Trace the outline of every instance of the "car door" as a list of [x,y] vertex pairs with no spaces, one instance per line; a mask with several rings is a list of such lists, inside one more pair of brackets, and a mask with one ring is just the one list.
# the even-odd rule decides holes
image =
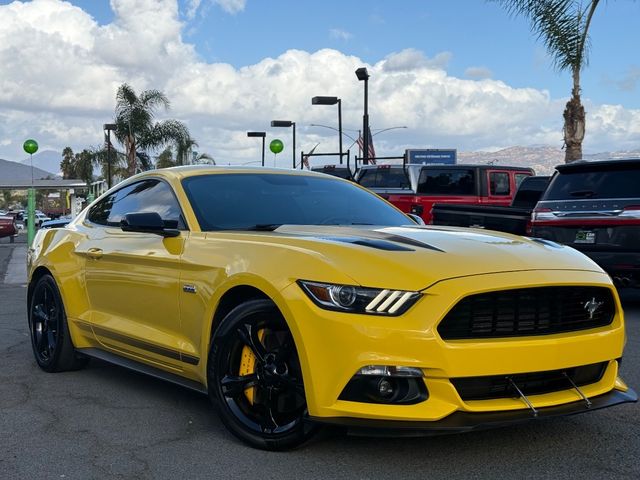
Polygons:
[[[178,303],[180,260],[187,232],[178,202],[170,186],[160,179],[147,179],[126,186],[110,195],[91,208],[85,221],[86,237],[77,248],[77,252],[87,257],[85,270],[86,288],[91,309],[91,327],[98,341],[106,348],[166,369],[181,370],[183,360],[180,349],[180,323]],[[118,225],[126,213],[158,212],[168,227],[181,229],[181,234],[176,237],[164,237],[154,233],[124,232]]]

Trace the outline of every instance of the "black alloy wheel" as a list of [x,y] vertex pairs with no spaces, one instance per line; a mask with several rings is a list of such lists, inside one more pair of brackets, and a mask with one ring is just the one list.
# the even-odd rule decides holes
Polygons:
[[60,294],[54,279],[49,275],[44,275],[36,281],[29,299],[29,326],[32,345],[35,358],[40,368],[48,372],[55,372],[71,370],[76,370],[85,366],[88,359],[75,351],[68,329],[66,315]]
[[307,420],[308,414],[301,368],[293,337],[284,319],[276,307],[269,299],[248,301],[232,310],[221,322],[214,335],[208,363],[208,381],[210,397],[218,407],[222,421],[233,434],[253,447],[270,450],[286,450],[300,445],[313,435],[318,427]]

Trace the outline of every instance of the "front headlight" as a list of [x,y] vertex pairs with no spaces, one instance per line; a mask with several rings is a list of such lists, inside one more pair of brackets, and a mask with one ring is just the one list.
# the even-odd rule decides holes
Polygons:
[[304,291],[315,304],[322,308],[344,312],[392,316],[397,316],[407,311],[422,295],[418,292],[370,288],[348,285],[340,285],[299,280],[298,283]]

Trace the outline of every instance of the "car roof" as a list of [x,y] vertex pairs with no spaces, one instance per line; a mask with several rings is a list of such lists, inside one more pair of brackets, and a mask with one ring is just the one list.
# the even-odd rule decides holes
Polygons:
[[588,161],[582,160],[556,166],[555,169],[561,173],[570,173],[584,171],[607,170],[635,168],[640,168],[640,158],[627,158],[623,159],[612,159],[592,161]]
[[[141,173],[128,180],[147,178],[147,177],[160,175],[166,178],[171,178],[179,180],[189,177],[196,176],[214,174],[280,174],[289,175],[312,176],[326,178],[325,174],[320,173],[307,170],[296,170],[284,168],[278,168],[255,166],[221,166],[199,165],[191,165],[187,166],[182,166],[153,170]],[[339,177],[332,177],[337,179]]]

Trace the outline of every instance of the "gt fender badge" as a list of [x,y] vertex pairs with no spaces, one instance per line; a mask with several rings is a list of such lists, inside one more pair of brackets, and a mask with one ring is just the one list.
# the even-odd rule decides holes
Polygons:
[[591,300],[585,303],[583,308],[589,313],[589,319],[592,320],[595,314],[599,308],[604,302],[597,302],[594,296]]
[[187,293],[196,293],[196,289],[195,285],[189,285],[185,284],[184,286],[183,284],[183,291]]

